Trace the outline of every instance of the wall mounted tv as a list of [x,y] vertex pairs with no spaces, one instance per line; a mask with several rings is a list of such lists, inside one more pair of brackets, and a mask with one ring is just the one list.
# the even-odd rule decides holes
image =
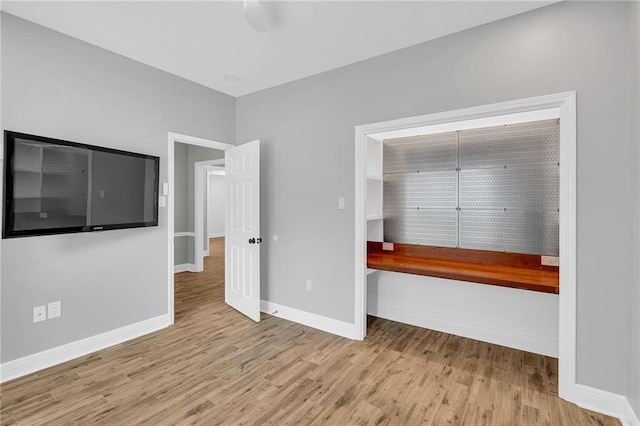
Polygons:
[[3,238],[95,231],[139,227],[158,226],[158,211],[159,157],[152,156],[14,132],[5,130]]

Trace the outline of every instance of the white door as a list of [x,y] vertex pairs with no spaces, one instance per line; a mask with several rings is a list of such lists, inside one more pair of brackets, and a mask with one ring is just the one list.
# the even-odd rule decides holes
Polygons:
[[227,150],[225,152],[226,192],[227,196],[225,228],[226,232],[225,245],[225,302],[256,322],[260,321],[260,244],[262,240],[260,234],[260,150],[259,139]]

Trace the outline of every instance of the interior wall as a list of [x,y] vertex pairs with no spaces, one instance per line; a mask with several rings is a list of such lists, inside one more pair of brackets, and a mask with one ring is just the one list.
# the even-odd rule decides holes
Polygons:
[[638,418],[640,418],[640,2],[632,2],[629,17],[629,55],[630,59],[629,78],[630,84],[629,99],[630,109],[629,114],[630,136],[630,150],[629,154],[630,186],[629,198],[633,204],[632,209],[630,229],[633,238],[630,250],[631,268],[631,276],[628,302],[629,306],[629,326],[630,334],[629,343],[630,347],[629,356],[628,394],[630,402]]
[[174,224],[175,232],[186,232],[188,229],[188,216],[187,199],[188,187],[187,168],[188,145],[181,143],[174,143],[174,200],[175,204],[174,211]]
[[210,174],[208,177],[208,238],[225,236],[225,204],[226,200],[225,185],[225,175]]
[[[187,232],[188,216],[187,193],[188,195],[187,170],[187,165],[188,145],[181,143],[174,143],[174,150],[174,232],[177,233]],[[178,236],[174,238],[174,265],[182,265],[188,263],[188,249],[189,237]]]
[[[160,182],[167,182],[168,131],[221,141],[235,140],[235,99],[231,97],[2,12],[2,79],[1,112],[4,129],[160,156]],[[168,314],[168,286],[167,267],[170,263],[168,237],[174,231],[167,228],[167,208],[159,208],[159,227],[2,240],[1,348],[0,359],[3,363],[148,319]],[[32,308],[58,300],[62,302],[62,317],[34,324],[32,320]]]
[[[630,4],[623,2],[562,2],[550,6],[243,97],[237,99],[236,140],[262,139],[262,211],[261,226],[263,238],[261,288],[263,299],[346,322],[354,322],[354,129],[357,125],[573,90],[577,91],[577,238],[577,383],[623,395],[627,391],[629,244],[628,168],[619,166],[628,157],[628,16]],[[346,210],[337,210],[337,197],[346,197]],[[313,279],[313,291],[305,290],[305,278]],[[456,298],[442,298],[454,306]],[[277,242],[270,237],[280,235]]]

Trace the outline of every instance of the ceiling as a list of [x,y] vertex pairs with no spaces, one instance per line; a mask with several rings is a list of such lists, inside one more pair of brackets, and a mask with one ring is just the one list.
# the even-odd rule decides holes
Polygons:
[[[261,4],[267,17],[269,28],[265,33],[255,32],[243,18],[242,1],[67,1],[5,1],[0,4],[4,11],[235,97],[258,91],[346,65],[550,4],[555,1],[274,1],[262,0]],[[238,76],[240,81],[230,82],[223,79],[225,75]]]

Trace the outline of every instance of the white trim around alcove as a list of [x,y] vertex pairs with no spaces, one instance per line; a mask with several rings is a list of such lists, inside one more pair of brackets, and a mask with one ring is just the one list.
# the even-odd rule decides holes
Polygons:
[[420,128],[422,134],[430,131],[442,131],[454,123],[458,127],[460,122],[490,125],[491,117],[528,114],[546,114],[542,111],[555,109],[562,124],[560,128],[560,179],[559,246],[561,291],[559,297],[559,397],[575,403],[577,394],[576,381],[576,92],[561,93],[456,110],[357,126],[355,128],[355,281],[355,299],[354,338],[362,340],[366,335],[366,287],[366,244],[367,226],[365,213],[367,174],[366,144],[368,138],[380,140],[400,134],[407,129]]

